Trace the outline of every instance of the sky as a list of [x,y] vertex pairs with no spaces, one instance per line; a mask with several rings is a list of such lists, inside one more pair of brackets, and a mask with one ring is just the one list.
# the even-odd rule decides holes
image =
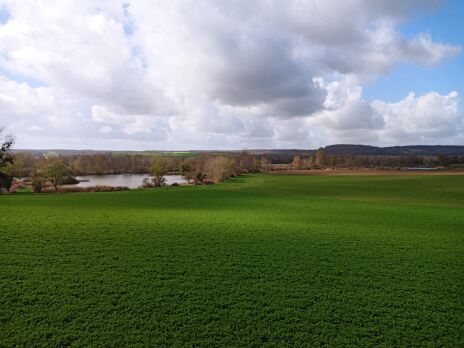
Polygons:
[[160,150],[290,148],[315,148],[332,144],[347,143],[383,146],[422,144],[464,145],[464,139],[464,29],[464,0],[253,0],[98,0],[0,0],[0,127],[17,137],[16,148],[45,149]]

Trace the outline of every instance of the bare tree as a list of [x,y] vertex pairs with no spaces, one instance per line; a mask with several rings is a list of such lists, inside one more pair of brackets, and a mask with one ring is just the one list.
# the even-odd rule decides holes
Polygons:
[[316,153],[315,164],[319,167],[324,168],[327,164],[327,157],[325,152],[323,148],[319,148]]
[[302,156],[296,155],[293,158],[292,165],[293,169],[302,169],[303,163],[303,161],[301,157]]
[[195,176],[194,178],[195,184],[200,185],[204,184],[207,178],[207,175],[201,171],[197,170],[195,172]]
[[262,170],[266,171],[270,171],[272,168],[272,164],[270,159],[266,157],[261,157],[259,164],[259,168]]
[[238,159],[238,170],[242,173],[250,173],[255,172],[257,171],[259,166],[255,158],[251,154],[246,151],[243,151],[240,155]]
[[207,170],[207,174],[208,178],[209,178],[215,182],[221,182],[231,177],[234,173],[236,163],[234,159],[224,156],[213,156],[209,158],[206,166]]

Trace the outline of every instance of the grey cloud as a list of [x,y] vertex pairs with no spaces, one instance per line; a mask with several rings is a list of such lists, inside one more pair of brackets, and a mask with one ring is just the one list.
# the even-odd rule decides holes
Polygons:
[[397,0],[383,1],[366,1],[365,4],[367,10],[379,17],[389,16],[404,19],[408,16],[413,15],[422,15],[429,14],[436,10],[446,2],[446,0],[409,0],[407,1]]
[[309,95],[289,97],[287,98],[280,98],[275,100],[270,103],[263,105],[261,113],[265,116],[284,117],[288,118],[289,117],[308,116],[322,109],[327,92],[317,86]]
[[[462,116],[457,110],[457,96],[430,95],[408,98],[398,103],[368,102],[352,91],[380,75],[386,74],[398,61],[434,65],[460,52],[460,47],[433,41],[431,36],[420,34],[411,39],[403,37],[398,27],[412,15],[435,10],[443,1],[427,0],[398,1],[394,0],[318,1],[314,0],[199,1],[189,0],[178,1],[160,0],[155,4],[147,0],[107,1],[97,4],[89,0],[56,2],[54,9],[32,0],[17,1],[5,0],[5,9],[12,13],[7,23],[0,25],[0,67],[11,77],[0,79],[0,121],[15,125],[19,136],[58,139],[58,134],[73,138],[78,134],[83,139],[126,139],[139,146],[142,139],[148,144],[164,147],[158,140],[174,146],[194,148],[196,143],[204,147],[235,144],[306,145],[317,129],[322,135],[317,139],[357,139],[363,132],[371,135],[362,139],[374,142],[388,141],[401,143],[405,139],[462,139]],[[22,86],[10,78],[18,75],[43,82],[45,87]],[[316,81],[332,81],[340,83],[337,93]],[[100,106],[108,113],[92,114],[92,106]]]
[[[259,42],[259,38],[251,43],[223,53],[224,60],[227,62],[221,70],[212,76],[213,82],[210,91],[212,97],[218,99],[227,104],[238,106],[277,102],[278,110],[284,114],[295,114],[295,110],[285,111],[285,105],[291,106],[292,99],[304,100],[304,104],[300,102],[297,114],[309,114],[322,108],[324,96],[324,91],[318,88],[312,81],[312,75],[305,68],[292,61],[287,48],[279,43],[267,43]],[[263,41],[270,40],[264,37]]]
[[381,115],[380,115],[373,109],[369,103],[363,100],[356,100],[348,102],[342,107],[334,111],[328,112],[327,123],[328,126],[336,130],[373,129],[381,129],[384,125],[384,121]]

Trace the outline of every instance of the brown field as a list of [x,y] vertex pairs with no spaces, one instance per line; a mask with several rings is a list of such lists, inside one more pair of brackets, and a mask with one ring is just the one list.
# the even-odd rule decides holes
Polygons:
[[442,169],[430,171],[412,170],[404,170],[364,168],[358,168],[354,169],[334,169],[312,170],[280,170],[272,171],[269,173],[280,174],[309,175],[346,175],[350,176],[363,175],[375,175],[396,176],[419,175],[464,175],[464,168],[448,169]]

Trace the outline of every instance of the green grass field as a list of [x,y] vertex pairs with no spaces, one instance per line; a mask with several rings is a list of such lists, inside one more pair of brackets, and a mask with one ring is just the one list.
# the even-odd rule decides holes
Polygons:
[[51,195],[20,194],[0,197],[1,226],[0,239],[0,346],[149,346],[306,346],[310,345],[349,346],[464,346],[464,176],[332,177],[267,175],[261,174],[236,179],[220,185],[109,193],[86,193]]

